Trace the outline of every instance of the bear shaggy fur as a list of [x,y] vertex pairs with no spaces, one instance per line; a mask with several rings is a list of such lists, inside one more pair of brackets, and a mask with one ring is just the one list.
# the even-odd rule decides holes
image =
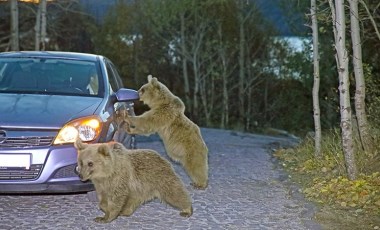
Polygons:
[[175,172],[169,161],[163,158],[155,151],[146,149],[131,150],[127,149],[121,144],[117,142],[113,142],[98,144],[90,144],[82,143],[79,139],[73,144],[78,151],[78,166],[77,170],[82,181],[91,180],[94,185],[99,202],[99,207],[106,214],[102,217],[96,217],[94,220],[101,223],[107,223],[112,221],[120,215],[129,216],[143,203],[156,198],[180,210],[180,216],[189,217],[192,215],[192,204],[189,194],[181,180]]
[[184,115],[185,106],[181,99],[173,94],[165,85],[160,82],[149,74],[148,79],[148,83],[144,84],[138,91],[140,100],[151,109],[138,116],[126,116],[126,120],[129,126],[126,126],[126,131],[132,134],[140,134],[149,135],[157,132],[163,141],[167,153],[173,160],[181,163],[192,181],[192,185],[197,189],[205,189],[208,184],[208,149],[201,135],[199,127]]

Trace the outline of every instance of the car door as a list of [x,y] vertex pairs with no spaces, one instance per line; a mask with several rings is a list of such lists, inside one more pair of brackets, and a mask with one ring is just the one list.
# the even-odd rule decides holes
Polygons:
[[[127,148],[132,149],[136,148],[135,135],[131,135],[126,132],[124,127],[128,124],[124,120],[125,115],[127,112],[129,116],[135,116],[134,110],[134,106],[133,102],[116,102],[114,105],[113,124],[115,128],[115,132],[113,136],[113,140],[121,143]],[[123,84],[120,76],[117,69],[111,61],[107,59],[106,63],[107,73],[109,78],[110,88],[111,93],[117,92],[121,88],[123,88]]]

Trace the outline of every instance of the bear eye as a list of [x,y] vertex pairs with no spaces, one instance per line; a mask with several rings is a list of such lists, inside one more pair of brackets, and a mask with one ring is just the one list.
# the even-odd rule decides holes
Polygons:
[[93,167],[93,162],[89,162],[87,163],[88,167]]
[[145,88],[141,88],[140,90],[142,94],[143,93],[145,92]]

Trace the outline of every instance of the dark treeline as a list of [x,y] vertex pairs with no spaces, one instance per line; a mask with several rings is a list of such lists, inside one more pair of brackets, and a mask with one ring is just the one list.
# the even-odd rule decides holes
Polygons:
[[[312,55],[310,34],[312,30],[305,26],[306,33],[299,33],[300,23],[299,18],[305,18],[310,6],[308,1],[277,1],[286,15],[298,15],[298,21],[292,21],[293,17],[283,22],[294,26],[294,35],[304,37],[304,50],[296,51],[285,38],[280,36],[273,22],[267,19],[274,15],[265,15],[263,10],[255,3],[261,1],[231,0],[183,0],[179,1],[161,0],[118,1],[108,12],[103,21],[99,23],[81,7],[78,1],[66,1],[47,2],[47,30],[48,40],[45,50],[55,50],[97,53],[107,56],[117,65],[126,86],[137,89],[145,82],[148,74],[154,75],[164,83],[185,102],[187,115],[201,126],[235,129],[250,131],[260,131],[269,127],[283,129],[300,134],[313,130],[312,102],[311,93],[313,77]],[[338,80],[335,63],[331,22],[326,19],[321,27],[321,88],[320,92],[322,128],[327,129],[339,126]],[[379,112],[378,101],[379,57],[375,50],[380,44],[370,20],[363,20],[364,33],[363,52],[368,58],[364,59],[368,89],[367,95],[369,116],[374,118]],[[35,21],[37,4],[19,2],[19,28],[20,50],[33,50]],[[10,13],[8,2],[0,2],[0,50],[9,51]],[[380,21],[379,15],[374,15],[374,20]],[[329,16],[321,14],[320,19]]]

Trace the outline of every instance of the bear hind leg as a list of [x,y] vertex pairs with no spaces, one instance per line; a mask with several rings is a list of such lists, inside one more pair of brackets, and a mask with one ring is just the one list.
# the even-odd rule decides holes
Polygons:
[[[187,193],[184,188],[181,189],[179,188],[183,186],[174,186],[173,191],[169,193],[165,194],[162,194],[160,199],[162,200],[173,207],[176,208],[180,210],[180,215],[184,217],[189,217],[192,215],[193,211],[191,201]],[[177,192],[172,192],[175,191]]]
[[191,179],[192,181],[191,185],[196,189],[198,189],[203,190],[207,188],[208,184],[208,168],[207,159],[202,159],[203,157],[199,154],[195,154],[198,156],[193,156],[186,159],[183,163],[184,168]]

